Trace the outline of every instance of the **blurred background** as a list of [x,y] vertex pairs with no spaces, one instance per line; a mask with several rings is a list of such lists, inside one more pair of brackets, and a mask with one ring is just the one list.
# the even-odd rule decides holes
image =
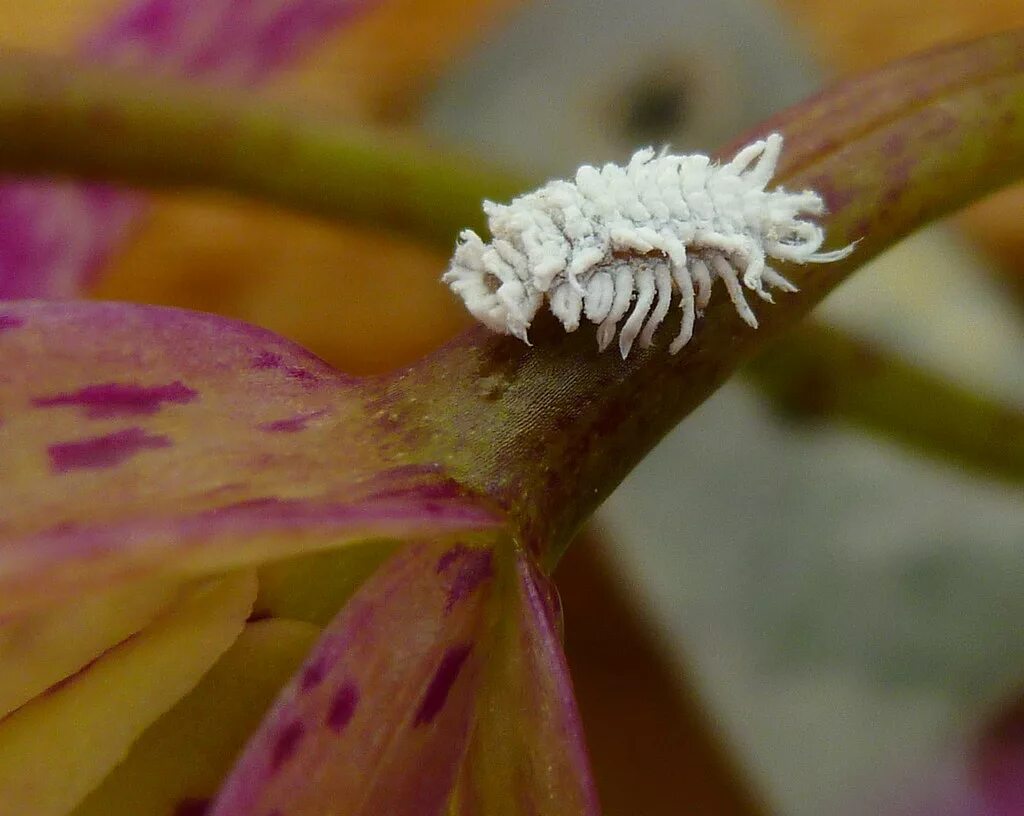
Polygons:
[[[557,571],[566,613],[567,647],[608,815],[880,813],[888,796],[921,785],[930,766],[954,767],[986,718],[1024,685],[1024,505],[1019,485],[984,478],[841,425],[781,413],[738,377],[685,421],[612,497]],[[1024,24],[1021,0],[861,0],[374,0],[364,0],[357,15],[332,27],[264,79],[262,92],[296,105],[399,130],[534,176],[567,172],[579,164],[623,159],[640,144],[709,151],[829,81],[932,45]],[[389,231],[323,223],[214,195],[161,195],[89,277],[88,296],[183,306],[237,316],[291,336],[347,372],[372,373],[411,361],[467,325],[462,308],[437,281],[447,257]],[[1024,191],[1013,188],[916,237],[856,275],[820,309],[820,318],[959,383],[1013,404],[1024,404]],[[134,3],[123,0],[0,0],[0,41],[7,48],[79,54],[93,32]],[[283,0],[238,2],[245,15],[270,14]],[[231,3],[194,1],[196,16]],[[228,69],[205,80],[236,84]],[[119,58],[145,60],[129,48]]]

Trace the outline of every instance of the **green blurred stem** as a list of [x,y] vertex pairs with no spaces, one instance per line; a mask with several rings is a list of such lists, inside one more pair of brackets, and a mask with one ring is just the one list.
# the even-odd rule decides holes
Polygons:
[[486,195],[508,197],[523,189],[516,182],[463,157],[449,156],[394,136],[297,113],[278,104],[230,90],[218,90],[141,77],[44,58],[0,55],[0,173],[29,176],[48,175],[99,180],[146,188],[218,188],[327,217],[360,220],[404,230],[440,246],[451,247],[460,228],[484,225],[479,201]]
[[[828,202],[830,245],[860,240],[856,254],[838,265],[783,269],[801,290],[759,310],[760,330],[748,329],[721,295],[713,301],[690,344],[676,356],[666,354],[669,323],[650,351],[635,351],[627,361],[595,351],[592,329],[565,336],[551,319],[540,319],[531,332],[533,347],[476,328],[409,370],[368,385],[402,438],[403,457],[441,463],[468,485],[494,498],[508,510],[522,537],[554,562],[575,530],[658,440],[752,357],[793,326],[850,272],[916,228],[1024,174],[1024,32],[1013,32],[912,58],[835,88],[782,114],[720,153],[723,157],[762,133],[781,131],[787,143],[776,183],[819,191]],[[0,172],[108,180],[139,187],[220,188],[331,217],[355,218],[402,228],[437,244],[450,246],[460,227],[481,225],[480,198],[506,199],[524,184],[386,136],[294,115],[259,102],[54,62],[0,57]],[[914,432],[919,443],[939,449],[939,438],[964,418],[950,395],[945,421],[936,412]],[[868,393],[844,403],[872,421],[901,423]],[[895,367],[886,387],[919,394],[926,380],[907,367]],[[945,447],[964,457],[982,446],[962,440]],[[774,364],[781,373],[798,370],[798,362],[783,357]],[[909,437],[914,418],[903,417],[901,432]],[[975,404],[974,417],[994,412]],[[1007,466],[1019,481],[1019,464]]]
[[869,344],[822,325],[806,322],[781,337],[769,350],[745,368],[754,383],[785,413],[800,419],[836,420],[894,438],[918,452],[1012,484],[1024,484],[1024,410],[987,399],[895,357]]

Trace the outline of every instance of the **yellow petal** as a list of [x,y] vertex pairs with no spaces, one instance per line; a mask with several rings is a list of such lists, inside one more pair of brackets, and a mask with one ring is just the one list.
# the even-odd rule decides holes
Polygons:
[[151,623],[158,614],[174,600],[177,586],[170,582],[135,584],[64,603],[40,613],[19,617],[0,625],[0,717],[5,716],[62,679],[71,675],[104,652]]
[[144,630],[115,647],[62,684],[35,699],[0,721],[0,816],[61,816],[67,813],[122,760],[139,734],[186,694],[240,635],[256,592],[255,574],[246,572],[199,584]]
[[558,632],[556,599],[549,584],[525,552],[516,552],[515,579],[505,585],[486,676],[479,692],[473,737],[461,770],[460,785],[449,816],[489,815],[493,816],[597,816],[601,811],[586,749],[582,726]]
[[305,621],[324,627],[351,597],[395,550],[398,542],[394,540],[372,540],[336,550],[299,556],[262,565],[259,569],[259,593],[254,609],[261,615]]
[[145,733],[128,756],[74,812],[74,816],[166,816],[187,811],[186,803],[195,803],[197,812],[204,800],[213,795],[237,755],[275,697],[315,643],[321,629],[305,622],[272,619],[248,624],[240,637],[194,690]]

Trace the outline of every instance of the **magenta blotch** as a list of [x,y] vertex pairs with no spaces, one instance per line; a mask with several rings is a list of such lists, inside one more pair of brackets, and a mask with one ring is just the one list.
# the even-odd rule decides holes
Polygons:
[[257,370],[277,369],[283,365],[283,359],[280,355],[273,352],[266,351],[260,353],[252,360],[251,367]]
[[445,573],[460,559],[471,549],[463,544],[459,544],[442,554],[437,563],[435,571],[437,575]]
[[176,8],[177,4],[168,0],[151,0],[130,6],[112,21],[111,25],[92,39],[86,47],[86,53],[104,60],[110,60],[125,44],[134,43],[136,48],[143,47],[150,59],[159,59],[171,52],[178,37],[182,14],[181,10]]
[[88,386],[73,392],[62,393],[51,396],[35,398],[31,403],[37,407],[51,407],[74,406],[82,407],[86,417],[95,419],[137,415],[151,415],[157,413],[164,403],[175,404],[189,403],[197,398],[199,393],[177,380],[166,385],[152,386],[142,386],[132,383],[107,383]]
[[215,75],[224,69],[228,56],[236,56],[232,78],[237,82],[257,81],[292,59],[331,30],[359,12],[368,3],[351,0],[280,0],[275,6],[263,3],[258,14],[253,11],[254,3],[234,0],[205,0],[203,28],[195,27],[191,0],[144,0],[132,6],[104,32],[92,41],[90,50],[98,57],[105,59],[116,58],[120,49],[134,40],[147,51],[147,56],[158,65],[171,61],[189,74]]
[[[466,488],[454,479],[446,475],[440,465],[433,463],[418,465],[405,465],[387,469],[375,474],[365,483],[369,496],[375,499],[415,496],[424,500],[436,499],[444,501],[451,499],[468,497],[472,495]],[[380,485],[375,490],[373,485]]]
[[280,732],[274,745],[271,757],[271,771],[277,771],[290,759],[294,756],[305,733],[305,729],[301,721],[295,720],[290,723]]
[[310,384],[320,382],[320,377],[304,368],[286,363],[282,355],[265,350],[252,359],[251,368],[258,370],[280,370],[290,379]]
[[102,436],[88,438],[76,441],[56,444],[48,447],[52,470],[61,473],[76,469],[100,468],[114,466],[143,450],[166,448],[172,445],[170,438],[163,435],[150,435],[140,428],[134,427]]
[[295,366],[288,366],[283,369],[288,378],[304,382],[317,382],[319,377],[306,369]]
[[359,692],[357,686],[350,680],[340,687],[332,699],[327,718],[327,724],[334,732],[339,733],[343,731],[353,717],[359,701]]
[[299,432],[305,430],[309,422],[327,414],[326,409],[303,414],[298,414],[292,417],[261,424],[257,426],[259,430],[267,432],[279,432],[290,433]]
[[444,501],[445,500],[466,497],[471,494],[463,486],[453,479],[447,478],[417,485],[406,485],[400,484],[392,488],[382,489],[368,495],[377,500],[395,497],[414,495],[418,498],[425,500],[435,499]]
[[46,296],[51,297],[75,296],[92,278],[101,265],[111,245],[120,240],[137,210],[137,196],[120,193],[112,200],[108,188],[98,185],[74,187],[59,183],[12,182],[0,186],[0,232],[4,236],[0,243],[0,296],[6,299]]
[[316,659],[305,667],[302,671],[300,685],[302,692],[307,693],[319,686],[326,676],[326,667],[322,656]]
[[444,611],[448,615],[456,604],[468,597],[483,583],[493,577],[492,552],[488,549],[467,547],[463,545],[458,545],[441,556],[436,567],[437,574],[446,574],[452,567],[457,565],[457,570],[449,585]]
[[14,315],[6,314],[0,314],[0,332],[11,330],[24,326],[24,320]]
[[429,724],[442,710],[466,660],[469,656],[473,647],[471,643],[467,643],[449,648],[444,655],[439,666],[427,688],[413,722],[414,727]]

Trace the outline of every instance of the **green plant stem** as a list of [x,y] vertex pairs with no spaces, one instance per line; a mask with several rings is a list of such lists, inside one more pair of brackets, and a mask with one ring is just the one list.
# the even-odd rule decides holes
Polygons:
[[836,420],[892,437],[916,451],[1013,484],[1024,484],[1024,411],[978,395],[834,329],[806,321],[780,339],[746,368],[754,383],[771,398],[781,411],[798,419]]
[[439,245],[451,247],[460,228],[484,225],[479,201],[486,195],[509,197],[523,188],[516,180],[488,170],[475,161],[424,148],[394,136],[309,117],[264,100],[222,90],[141,77],[44,58],[0,56],[0,173],[93,179],[146,188],[218,188],[326,217],[362,220],[401,229]]

